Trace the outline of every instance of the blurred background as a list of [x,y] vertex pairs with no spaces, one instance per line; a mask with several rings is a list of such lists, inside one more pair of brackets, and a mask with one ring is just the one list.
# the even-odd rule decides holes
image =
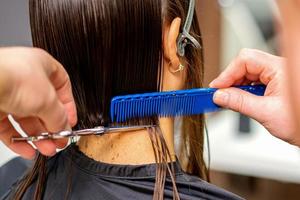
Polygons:
[[[210,167],[212,183],[238,194],[247,199],[259,200],[299,199],[300,183],[300,153],[299,148],[292,146],[273,137],[257,123],[240,114],[229,111],[224,111],[208,115],[207,122],[209,136],[206,147],[206,153],[207,162]],[[198,6],[197,8],[204,41],[206,77],[206,85],[221,72],[238,53],[243,48],[255,48],[275,54],[280,54],[274,18],[278,17],[274,0],[197,0]],[[0,47],[18,45],[31,46],[27,1],[13,0],[0,0]],[[16,155],[7,150],[0,142],[0,166]]]

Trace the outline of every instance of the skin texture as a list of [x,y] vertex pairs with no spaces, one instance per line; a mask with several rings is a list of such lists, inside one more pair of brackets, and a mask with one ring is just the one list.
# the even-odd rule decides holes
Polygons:
[[[11,138],[19,135],[8,121],[7,115],[12,114],[27,134],[32,135],[38,134],[47,130],[50,132],[56,132],[65,129],[70,129],[71,126],[75,125],[77,121],[75,104],[73,98],[70,81],[68,76],[64,69],[56,60],[43,50],[35,48],[11,47],[13,48],[1,48],[0,51],[0,97],[0,140],[13,151],[25,158],[30,159],[34,158],[35,154],[35,150],[27,143],[23,142],[15,143],[11,143]],[[35,143],[36,146],[41,153],[48,156],[54,155],[57,148],[63,148],[67,142],[66,140],[58,140],[56,141],[43,141]]]
[[[155,163],[155,159],[151,142],[148,132],[145,129],[140,131],[121,133],[114,133],[99,137],[94,136],[81,138],[79,142],[79,148],[84,153],[95,160],[102,162],[116,164],[144,164]],[[174,74],[171,72],[177,70],[180,63],[187,64],[183,61],[181,61],[177,55],[176,43],[179,32],[181,21],[179,18],[175,18],[171,24],[165,24],[163,33],[164,57],[163,83],[162,90],[165,91],[182,89],[184,87],[185,79],[185,70]],[[159,121],[162,132],[172,157],[173,162],[176,159],[174,147],[174,118],[160,118]]]

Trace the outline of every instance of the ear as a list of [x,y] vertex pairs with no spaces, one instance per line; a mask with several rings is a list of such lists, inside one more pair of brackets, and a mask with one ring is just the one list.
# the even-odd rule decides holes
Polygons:
[[182,58],[181,61],[179,57],[177,54],[177,39],[180,33],[181,19],[177,18],[173,20],[171,24],[165,24],[164,27],[163,38],[164,56],[163,63],[162,86],[162,91],[179,90],[184,88],[186,77],[186,70],[183,70],[176,73],[173,73],[177,70],[178,70],[181,64],[186,65],[186,64]]
[[170,67],[175,68],[172,70],[176,70],[178,67],[180,63],[180,60],[177,54],[177,39],[179,35],[181,23],[181,19],[179,18],[175,18],[170,25],[166,25],[164,28],[164,36],[163,40],[164,50],[164,58],[170,62]]

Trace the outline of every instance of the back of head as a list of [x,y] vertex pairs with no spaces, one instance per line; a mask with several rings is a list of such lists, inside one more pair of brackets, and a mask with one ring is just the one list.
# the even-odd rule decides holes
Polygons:
[[[161,87],[161,82],[163,50],[163,26],[165,22],[170,23],[177,17],[182,19],[182,28],[186,18],[190,0],[30,0],[30,14],[33,42],[34,46],[45,49],[63,64],[69,74],[72,83],[75,100],[77,105],[79,122],[76,128],[89,128],[101,125],[107,125],[111,122],[109,116],[109,108],[112,97],[117,95],[158,91]],[[178,155],[184,168],[190,173],[206,177],[202,153],[203,147],[203,115],[188,117],[184,117]],[[189,45],[186,49],[185,59],[189,65],[187,69],[187,77],[185,88],[202,87],[203,71],[203,54],[202,49],[197,49]],[[191,33],[202,45],[200,30],[196,14],[192,22]],[[130,122],[130,124],[143,123],[141,124],[157,123],[156,117]]]
[[109,114],[109,104],[113,96],[125,94],[157,91],[159,87],[159,73],[161,64],[162,34],[162,6],[161,0],[30,0],[31,23],[33,40],[34,46],[45,49],[64,65],[69,75],[72,83],[75,99],[77,104],[79,124],[77,128],[82,128],[93,127],[110,123]]
[[[77,106],[79,122],[76,129],[89,128],[101,125],[108,125],[112,122],[109,117],[109,108],[112,97],[118,95],[159,91],[161,87],[161,78],[163,66],[163,26],[165,22],[171,23],[176,17],[181,18],[183,24],[187,15],[189,0],[30,0],[30,12],[32,35],[34,46],[44,49],[56,58],[66,69],[70,77]],[[206,179],[207,173],[203,157],[203,115],[183,117],[182,129],[178,146],[178,156],[184,170],[190,173]],[[202,87],[203,71],[203,51],[187,45],[185,57],[180,59],[185,59],[189,65],[187,69],[187,77],[185,88]],[[45,159],[40,156],[35,164],[34,169],[20,186],[17,192],[17,198],[22,196],[33,180],[43,181],[45,172],[43,168]],[[195,15],[190,33],[201,43],[200,32],[197,18]],[[130,124],[141,124],[157,123],[157,118],[152,118],[133,120]],[[35,199],[42,197],[43,188],[38,186]]]

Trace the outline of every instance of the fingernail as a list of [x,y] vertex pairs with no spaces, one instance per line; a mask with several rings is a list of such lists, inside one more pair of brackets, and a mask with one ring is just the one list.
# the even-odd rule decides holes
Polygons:
[[72,131],[71,125],[69,124],[67,124],[65,128],[65,130]]
[[209,85],[210,87],[215,88],[219,88],[220,86],[220,84],[221,86],[223,82],[222,78],[221,80],[219,76],[218,78],[214,79]]
[[223,90],[219,90],[215,92],[213,99],[216,104],[222,105],[224,105],[222,106],[227,105],[229,98],[229,93]]
[[214,87],[216,80],[213,80],[209,85],[209,87]]

